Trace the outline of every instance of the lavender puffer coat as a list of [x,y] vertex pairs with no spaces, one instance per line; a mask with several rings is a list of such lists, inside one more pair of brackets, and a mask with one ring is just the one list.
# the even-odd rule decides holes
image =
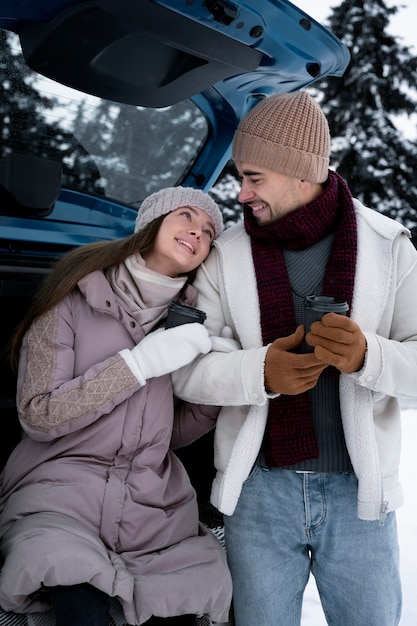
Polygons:
[[184,468],[171,449],[188,443],[213,428],[217,414],[217,408],[184,404],[174,419],[173,396],[170,375],[152,379],[142,388],[118,353],[121,349],[134,347],[144,335],[141,327],[118,300],[101,272],[94,272],[57,306],[35,322],[24,339],[19,372],[18,408],[24,436],[8,461],[1,478],[0,507],[1,556],[4,561],[0,583],[0,604],[4,609],[23,613],[48,609],[47,587],[88,582],[121,602],[128,624],[142,624],[154,614],[163,617],[190,613],[207,615],[214,621],[227,621],[231,595],[231,581],[222,547],[213,534],[199,523],[195,493]]

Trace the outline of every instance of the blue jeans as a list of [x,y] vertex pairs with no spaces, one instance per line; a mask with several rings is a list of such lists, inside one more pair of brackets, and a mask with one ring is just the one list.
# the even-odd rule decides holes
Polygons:
[[399,570],[399,552],[395,513],[388,514],[383,525],[378,521],[362,521],[357,516],[357,478],[351,473],[301,473],[289,470],[268,469],[255,465],[243,488],[236,510],[232,516],[225,516],[225,538],[227,554],[233,580],[235,626],[295,626],[300,625],[303,595],[310,573],[314,575],[327,623],[333,626],[394,626],[399,623],[401,608],[401,588]]

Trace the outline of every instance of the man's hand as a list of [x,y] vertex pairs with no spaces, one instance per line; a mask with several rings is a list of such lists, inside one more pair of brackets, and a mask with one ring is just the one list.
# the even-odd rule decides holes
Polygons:
[[358,324],[349,318],[335,313],[329,313],[324,315],[321,321],[314,322],[311,327],[311,331],[307,334],[306,339],[307,343],[314,348],[314,353],[318,360],[328,365],[332,365],[342,372],[347,373],[357,372],[362,368],[364,361],[366,349],[366,339]]
[[295,395],[300,394],[314,387],[322,371],[327,367],[327,363],[319,361],[314,353],[304,354],[296,354],[290,351],[296,348],[302,343],[304,334],[303,326],[299,326],[295,332],[289,336],[277,339],[270,346],[266,354],[265,363],[265,384],[268,392],[290,395]]

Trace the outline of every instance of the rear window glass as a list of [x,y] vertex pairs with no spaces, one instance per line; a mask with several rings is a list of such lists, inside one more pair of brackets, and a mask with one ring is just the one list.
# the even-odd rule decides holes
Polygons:
[[0,79],[1,83],[0,106],[0,158],[11,152],[26,153],[60,160],[63,165],[63,187],[112,199],[137,208],[145,196],[163,187],[179,184],[206,140],[208,131],[207,119],[190,99],[165,108],[155,109],[115,103],[82,93],[48,79],[30,70],[24,62],[18,37],[3,30],[0,34]]

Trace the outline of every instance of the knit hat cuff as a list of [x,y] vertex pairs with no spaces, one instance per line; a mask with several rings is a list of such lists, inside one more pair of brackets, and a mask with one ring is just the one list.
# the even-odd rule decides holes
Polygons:
[[321,183],[326,181],[328,177],[329,159],[325,157],[310,153],[293,147],[287,146],[238,130],[235,134],[232,150],[232,158],[236,161],[245,162],[279,172],[288,176],[308,181],[314,183]]
[[220,235],[224,227],[222,214],[220,208],[212,198],[205,192],[201,190],[188,187],[177,186],[173,187],[165,188],[148,196],[143,202],[139,210],[135,223],[135,232],[140,231],[151,222],[157,218],[167,214],[174,210],[188,205],[195,206],[199,208],[209,215],[213,222],[215,231],[215,238]]

